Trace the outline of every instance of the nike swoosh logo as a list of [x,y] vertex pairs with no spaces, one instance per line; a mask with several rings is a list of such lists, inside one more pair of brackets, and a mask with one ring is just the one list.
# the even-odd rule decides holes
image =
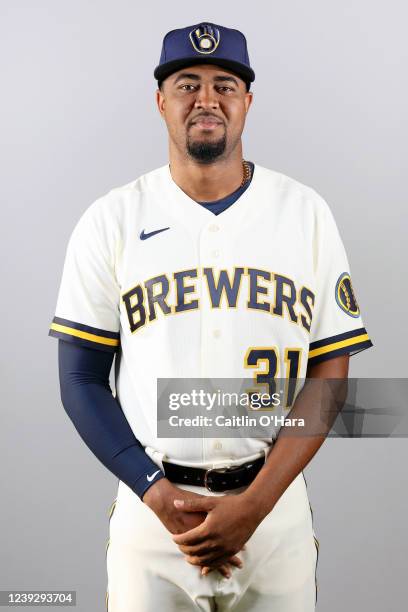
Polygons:
[[147,233],[146,234],[144,229],[143,229],[140,235],[140,239],[143,240],[145,240],[157,234],[167,230],[171,228],[167,227],[165,228],[160,229]]
[[149,482],[153,482],[152,481],[156,475],[160,472],[160,470],[156,470],[158,471],[154,472],[151,476],[147,475],[146,477]]

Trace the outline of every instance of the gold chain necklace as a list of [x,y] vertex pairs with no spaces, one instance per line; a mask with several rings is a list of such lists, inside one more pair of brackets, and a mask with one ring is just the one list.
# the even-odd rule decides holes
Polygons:
[[251,175],[251,168],[249,164],[246,160],[242,160],[243,168],[243,178],[240,187],[244,186],[246,182],[250,179]]

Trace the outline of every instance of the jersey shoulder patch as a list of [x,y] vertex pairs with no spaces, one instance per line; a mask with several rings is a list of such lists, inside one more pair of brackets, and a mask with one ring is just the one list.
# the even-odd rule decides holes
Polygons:
[[342,310],[351,317],[356,318],[360,316],[360,309],[356,299],[354,293],[349,272],[343,272],[339,277],[336,283],[335,290],[335,298],[337,303]]

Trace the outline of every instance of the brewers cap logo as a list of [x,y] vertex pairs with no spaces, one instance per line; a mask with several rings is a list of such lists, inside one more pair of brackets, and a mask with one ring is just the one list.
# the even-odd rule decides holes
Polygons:
[[360,314],[360,310],[356,300],[352,286],[351,279],[349,273],[346,272],[342,273],[337,281],[335,291],[335,295],[337,303],[342,310],[352,317],[357,318]]
[[210,54],[214,52],[218,46],[220,39],[220,33],[218,29],[209,24],[202,24],[197,28],[191,31],[189,35],[192,44],[194,48],[198,53],[205,54]]

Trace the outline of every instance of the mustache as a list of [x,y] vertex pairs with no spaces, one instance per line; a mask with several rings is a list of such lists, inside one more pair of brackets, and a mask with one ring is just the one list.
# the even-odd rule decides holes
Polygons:
[[225,123],[223,119],[213,113],[208,112],[204,112],[197,115],[190,120],[188,124],[188,127],[192,126],[193,124],[201,118],[210,118],[215,120],[219,122],[225,126]]

